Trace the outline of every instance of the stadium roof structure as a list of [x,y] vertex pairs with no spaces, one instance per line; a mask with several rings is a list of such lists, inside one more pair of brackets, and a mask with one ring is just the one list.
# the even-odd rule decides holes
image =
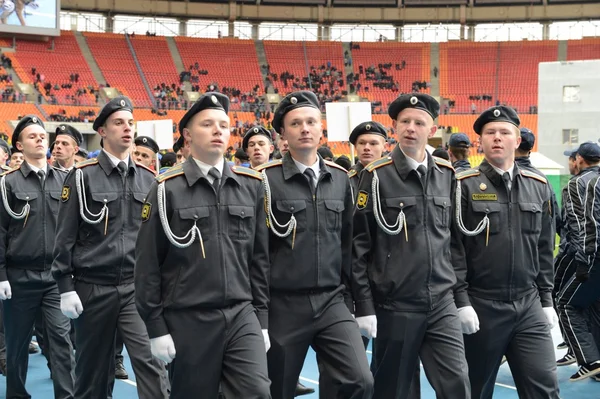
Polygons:
[[531,22],[600,19],[600,1],[594,0],[130,0],[126,1],[104,0],[61,0],[61,8],[67,11],[138,15],[158,17],[172,17],[192,19],[205,19],[233,21],[282,21],[333,24],[337,23],[388,24],[400,25],[418,23],[444,24],[455,23],[463,24],[493,22],[497,23],[512,22]]

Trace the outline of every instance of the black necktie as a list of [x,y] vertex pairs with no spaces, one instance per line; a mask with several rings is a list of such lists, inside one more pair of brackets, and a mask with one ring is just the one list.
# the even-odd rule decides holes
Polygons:
[[45,174],[44,170],[39,170],[37,173],[37,174],[40,179],[40,181],[42,184],[43,185],[45,178]]
[[125,162],[124,161],[120,161],[117,166],[117,170],[118,169],[123,181],[124,182],[127,175],[127,166]]
[[311,189],[315,187],[316,186],[315,182],[316,180],[316,176],[314,170],[311,168],[307,168],[306,170],[305,168],[304,174],[311,186]]
[[218,193],[219,192],[220,184],[221,173],[214,167],[213,167],[209,170],[208,175],[210,176],[214,179],[212,184],[214,188],[216,193]]
[[504,172],[504,175],[503,173],[502,177],[507,186],[508,191],[512,190],[511,189],[512,182],[511,179],[509,172]]
[[427,173],[427,168],[423,165],[419,165],[417,169],[418,172],[420,176],[420,178],[424,185],[426,183]]

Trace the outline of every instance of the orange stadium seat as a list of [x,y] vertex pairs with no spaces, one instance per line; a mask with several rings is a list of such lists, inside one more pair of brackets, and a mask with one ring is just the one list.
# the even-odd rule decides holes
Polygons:
[[16,120],[20,117],[28,114],[37,115],[42,117],[42,115],[38,109],[35,104],[27,103],[2,103],[0,107],[0,133],[6,133],[10,139],[13,129],[7,121]]
[[600,38],[586,38],[581,40],[569,40],[567,50],[567,58],[569,61],[576,60],[595,60],[600,59]]
[[142,70],[151,90],[158,85],[163,83],[169,86],[174,83],[179,87],[179,75],[172,58],[165,37],[157,36],[140,36],[130,38],[134,49]]

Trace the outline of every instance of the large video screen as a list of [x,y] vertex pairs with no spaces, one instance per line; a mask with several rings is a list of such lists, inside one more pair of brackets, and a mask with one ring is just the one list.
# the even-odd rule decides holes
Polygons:
[[60,0],[0,0],[0,32],[4,32],[21,34],[44,35],[57,36],[60,34],[59,25]]

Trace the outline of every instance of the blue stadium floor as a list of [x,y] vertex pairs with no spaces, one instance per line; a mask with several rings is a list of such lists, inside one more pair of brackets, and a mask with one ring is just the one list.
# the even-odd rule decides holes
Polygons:
[[[562,399],[595,399],[600,398],[600,383],[589,379],[579,382],[572,383],[568,381],[569,376],[578,370],[575,365],[558,367],[558,373]],[[53,392],[51,382],[45,360],[42,355],[38,353],[30,356],[29,370],[27,384],[27,388],[34,399],[49,399],[53,397]],[[504,364],[501,368],[498,376],[494,398],[505,399],[518,398],[508,365]],[[317,393],[301,397],[308,399],[318,399],[318,372],[314,352],[310,350],[300,379],[305,385],[315,388]],[[124,354],[126,367],[130,376],[131,380],[116,380],[113,399],[132,399],[137,398],[137,392],[135,386],[135,380],[127,354]],[[422,394],[422,399],[434,399],[436,395],[421,372]],[[0,375],[0,399],[5,397],[5,378]],[[559,332],[557,328],[554,332],[555,344],[559,343]],[[557,359],[563,355],[565,351],[557,351]],[[367,355],[370,357],[370,350]]]

